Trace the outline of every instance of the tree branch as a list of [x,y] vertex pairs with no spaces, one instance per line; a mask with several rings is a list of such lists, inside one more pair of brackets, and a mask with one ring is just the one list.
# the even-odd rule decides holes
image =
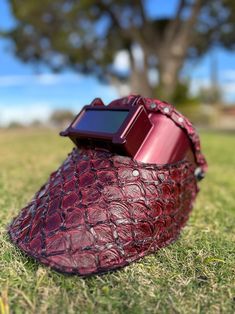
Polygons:
[[183,9],[184,9],[186,2],[185,0],[180,0],[177,11],[176,12],[176,17],[175,18],[176,20],[179,19]]
[[140,0],[137,1],[137,2],[139,6],[141,17],[143,22],[143,26],[145,24],[147,20],[145,11],[143,2]]
[[120,22],[118,18],[108,5],[103,2],[99,2],[97,5],[100,9],[105,10],[115,25],[120,29],[122,29]]
[[178,30],[179,26],[181,22],[181,14],[184,8],[185,8],[186,2],[185,0],[180,0],[179,3],[176,13],[175,17],[169,24],[168,29],[166,33],[166,39],[167,41],[171,41],[173,39],[175,35]]
[[172,46],[173,48],[174,53],[175,57],[184,57],[185,54],[190,41],[192,38],[193,32],[193,28],[196,22],[196,20],[200,12],[203,2],[202,0],[195,0],[195,1],[192,7],[190,16],[189,17],[186,21],[181,23],[181,26],[177,33],[175,37],[175,45]]
[[188,31],[186,32],[189,33],[191,32],[191,27],[195,24],[196,20],[197,17],[203,4],[202,2],[204,1],[200,0],[195,0],[195,2],[192,8],[191,15],[185,23],[184,29]]

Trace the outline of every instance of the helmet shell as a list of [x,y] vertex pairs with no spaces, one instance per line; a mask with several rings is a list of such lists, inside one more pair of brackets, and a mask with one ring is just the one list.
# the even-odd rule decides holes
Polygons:
[[[195,161],[185,159],[169,164],[158,164],[142,162],[126,156],[122,156],[106,150],[86,147],[74,148],[59,168],[51,174],[48,180],[16,218],[15,217],[9,227],[9,234],[12,241],[22,250],[42,263],[62,272],[76,274],[84,276],[110,271],[124,266],[173,242],[179,236],[180,231],[187,221],[196,196],[199,190],[195,173],[205,173],[207,166],[205,159],[201,152],[199,138],[190,122],[178,112],[170,104],[149,98],[145,98],[148,110],[166,115],[186,132],[191,143]],[[118,101],[125,103],[135,96],[129,96]]]

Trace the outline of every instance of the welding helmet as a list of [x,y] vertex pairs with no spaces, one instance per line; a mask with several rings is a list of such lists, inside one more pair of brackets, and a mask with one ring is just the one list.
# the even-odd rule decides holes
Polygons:
[[205,158],[201,152],[199,138],[192,124],[170,104],[154,99],[133,95],[112,101],[109,105],[105,105],[99,97],[89,105],[84,107],[71,124],[61,135],[69,138],[76,144],[72,151],[57,170],[51,174],[47,181],[11,223],[8,229],[11,241],[23,251],[40,262],[62,272],[85,276],[102,273],[123,267],[173,242],[178,238],[180,231],[187,221],[198,191],[198,181],[203,178],[207,168]]

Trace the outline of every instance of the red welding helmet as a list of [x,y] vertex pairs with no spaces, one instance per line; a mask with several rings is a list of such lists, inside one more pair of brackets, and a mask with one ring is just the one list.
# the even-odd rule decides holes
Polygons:
[[76,145],[57,171],[53,172],[46,183],[13,221],[9,228],[10,238],[19,248],[37,260],[61,272],[72,273],[84,276],[93,274],[102,273],[122,267],[176,240],[190,213],[198,190],[198,180],[203,178],[207,167],[205,159],[200,150],[199,139],[191,123],[168,103],[132,95],[131,96],[113,101],[106,107],[100,99],[95,99],[89,106],[85,106],[68,128],[60,134],[69,137]]

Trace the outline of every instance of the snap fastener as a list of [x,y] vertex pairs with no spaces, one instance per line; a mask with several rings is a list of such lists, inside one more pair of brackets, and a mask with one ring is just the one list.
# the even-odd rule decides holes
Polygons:
[[139,171],[137,170],[133,170],[133,173],[132,171],[133,176],[137,177],[138,175],[139,177]]
[[198,181],[202,180],[205,176],[205,175],[202,169],[200,168],[202,167],[197,167],[194,172],[194,175],[197,180]]
[[178,120],[179,123],[181,123],[185,120],[181,117],[179,117]]
[[166,107],[163,109],[164,113],[169,113],[170,111],[171,110],[167,107]]
[[161,181],[163,181],[165,178],[164,174],[159,174],[159,176],[158,176]]
[[154,109],[158,106],[154,103],[151,103],[150,108],[152,109]]

